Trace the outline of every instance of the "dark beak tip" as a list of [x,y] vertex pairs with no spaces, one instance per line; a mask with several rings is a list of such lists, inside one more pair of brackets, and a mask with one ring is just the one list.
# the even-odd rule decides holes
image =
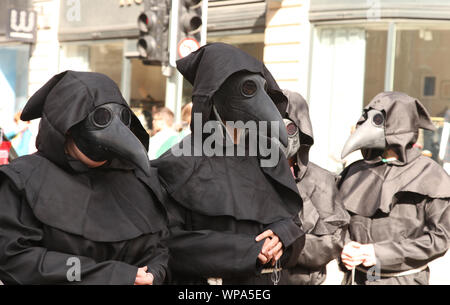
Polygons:
[[147,176],[149,176],[151,166],[150,164],[150,160],[149,160],[147,155],[147,151],[142,147],[142,150],[141,150],[139,155],[134,158],[134,162],[136,166],[140,168],[145,174]]

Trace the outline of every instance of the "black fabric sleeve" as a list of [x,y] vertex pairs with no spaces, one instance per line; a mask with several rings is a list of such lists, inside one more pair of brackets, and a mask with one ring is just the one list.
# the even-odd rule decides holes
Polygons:
[[270,224],[266,229],[272,230],[280,239],[283,245],[284,252],[280,260],[281,263],[284,268],[293,267],[296,263],[296,259],[300,254],[305,244],[305,233],[303,232],[299,218],[297,216],[292,219],[286,219]]
[[[0,279],[6,284],[134,284],[137,272],[137,267],[118,261],[111,260],[98,263],[90,257],[76,256],[60,252],[50,251],[42,246],[43,234],[42,225],[37,221],[25,199],[19,194],[10,180],[0,177],[0,222],[1,226],[0,235]],[[68,275],[72,266],[70,263],[73,258],[78,259],[81,271],[80,281],[70,281]]]
[[213,230],[186,231],[178,227],[172,229],[172,235],[168,243],[171,255],[170,266],[176,273],[206,278],[211,277],[218,277],[227,278],[239,276],[247,276],[259,274],[261,268],[257,263],[257,257],[261,250],[264,241],[256,242],[255,237],[251,235],[212,231]]
[[147,272],[153,273],[154,278],[153,285],[158,285],[163,284],[167,274],[168,263],[169,257],[169,251],[165,242],[165,239],[168,235],[168,231],[164,231],[151,235],[146,235],[140,238],[146,239],[146,246],[142,250],[142,254],[139,259],[133,262],[133,265],[140,267],[147,266],[148,268]]
[[299,220],[297,216],[295,219],[286,219],[270,224],[265,228],[271,230],[279,237],[285,248],[289,247],[293,243],[299,238],[304,235],[304,233]]

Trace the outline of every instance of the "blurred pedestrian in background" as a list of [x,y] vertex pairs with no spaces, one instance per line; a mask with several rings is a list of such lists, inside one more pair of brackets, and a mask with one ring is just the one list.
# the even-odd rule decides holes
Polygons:
[[33,152],[35,151],[29,146],[34,145],[31,140],[32,138],[31,125],[29,121],[24,121],[20,120],[21,110],[14,115],[14,123],[15,125],[13,130],[8,131],[5,135],[11,142],[13,147],[19,157]]
[[192,102],[190,102],[183,106],[181,113],[181,123],[179,124],[179,128],[176,130],[179,132],[179,136],[180,140],[191,133],[190,127],[191,117],[192,106]]
[[174,114],[168,107],[162,107],[157,109],[152,115],[153,118],[152,123],[153,136],[150,139],[150,146],[148,154],[150,160],[156,159],[175,144],[178,142],[178,134],[174,128]]

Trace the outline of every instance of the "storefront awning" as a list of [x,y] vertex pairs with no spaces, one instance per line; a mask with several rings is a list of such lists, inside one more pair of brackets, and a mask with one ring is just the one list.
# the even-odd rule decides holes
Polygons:
[[446,0],[354,0],[311,0],[309,18],[311,22],[341,20],[362,19],[375,20],[385,18],[429,19],[450,20],[450,1]]
[[86,0],[77,0],[73,1],[61,1],[60,10],[60,18],[58,35],[59,41],[64,42],[71,41],[101,39],[126,38],[138,37],[139,33],[137,23],[137,19],[144,6],[140,1],[124,1],[98,0],[94,1]]
[[[74,0],[72,1],[61,1],[60,12],[60,22],[59,26],[58,37],[61,42],[101,39],[130,38],[135,38],[139,36],[139,32],[137,24],[137,20],[140,13],[144,7],[143,1],[126,1],[98,0],[94,1],[86,0]],[[259,33],[264,33],[265,28],[266,4],[265,0],[208,0],[208,19],[207,26],[208,36],[245,35]]]

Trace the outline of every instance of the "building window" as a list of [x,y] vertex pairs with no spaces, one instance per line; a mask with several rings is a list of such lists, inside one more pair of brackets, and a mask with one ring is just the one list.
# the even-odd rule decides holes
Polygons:
[[446,110],[450,108],[450,97],[448,93],[448,88],[450,81],[450,62],[445,60],[450,52],[450,26],[432,28],[424,24],[411,24],[399,24],[397,27],[396,39],[394,85],[394,90],[404,92],[412,96],[420,99],[429,112],[432,117],[444,118]]
[[18,45],[4,46],[0,46],[0,119],[1,127],[8,129],[13,123],[14,114],[22,109],[26,103],[28,98],[28,67],[30,51],[30,48],[28,44],[16,44]]
[[341,149],[361,114],[362,108],[378,93],[384,90],[387,37],[387,24],[354,24],[350,25],[331,25],[317,26],[314,31],[312,51],[312,61],[310,74],[309,95],[310,112],[315,138],[315,144],[311,150],[311,160],[334,172],[340,172],[345,164],[340,158]]
[[119,87],[121,86],[122,77],[123,41],[114,42],[86,42],[66,43],[61,45],[60,61],[59,70],[61,71],[70,70],[81,71],[98,72],[106,75],[116,82]]
[[363,107],[368,104],[377,93],[384,91],[400,91],[417,98],[424,104],[437,128],[437,131],[420,130],[417,143],[424,153],[440,163],[440,146],[445,114],[450,108],[450,62],[445,60],[450,52],[450,25],[438,22],[426,23],[417,21],[392,21],[386,20],[382,22],[360,24],[340,22],[333,24],[315,24],[310,73],[309,94],[310,110],[316,141],[312,149],[312,160],[332,171],[339,172],[342,167],[342,161],[339,157],[340,150],[349,134],[351,125],[355,124]]
[[125,99],[140,120],[142,124],[147,130],[151,128],[151,113],[154,106],[164,106],[165,100],[166,79],[161,72],[161,66],[154,66],[144,65],[140,59],[136,58],[126,58],[124,55],[124,49],[128,49],[136,46],[136,40],[121,40],[99,41],[84,41],[65,43],[61,45],[59,68],[60,71],[71,70],[103,73],[112,79],[119,87]]

